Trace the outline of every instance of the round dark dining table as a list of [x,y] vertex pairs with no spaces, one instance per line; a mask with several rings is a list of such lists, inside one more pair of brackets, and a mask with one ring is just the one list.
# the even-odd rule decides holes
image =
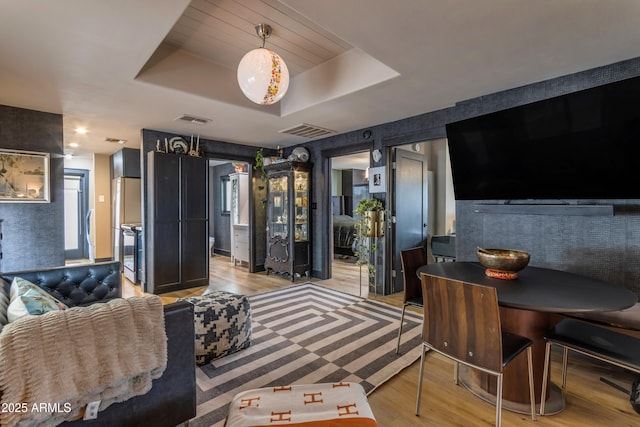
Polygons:
[[[539,402],[542,384],[545,346],[544,335],[560,318],[554,314],[623,310],[637,303],[637,295],[624,287],[600,280],[563,271],[529,266],[519,272],[516,280],[505,280],[488,277],[485,273],[485,268],[476,262],[444,262],[420,266],[417,271],[419,278],[422,274],[469,283],[496,287],[503,330],[529,337],[533,342],[533,365],[535,384],[535,395]],[[529,395],[527,386],[528,370],[525,357],[513,361],[505,370],[503,389],[503,408],[525,414],[530,411]],[[485,400],[495,403],[495,378],[481,372],[463,369],[461,365],[460,373],[463,384],[473,393]],[[548,413],[560,412],[564,407],[564,399],[558,388],[552,387],[545,408],[550,407]]]

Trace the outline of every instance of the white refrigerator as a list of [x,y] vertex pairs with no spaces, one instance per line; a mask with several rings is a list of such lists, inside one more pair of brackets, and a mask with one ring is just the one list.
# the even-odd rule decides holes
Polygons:
[[119,177],[112,180],[112,199],[113,237],[113,259],[121,262],[121,270],[123,266],[122,235],[121,225],[126,224],[137,225],[141,225],[141,180],[138,178],[129,178]]

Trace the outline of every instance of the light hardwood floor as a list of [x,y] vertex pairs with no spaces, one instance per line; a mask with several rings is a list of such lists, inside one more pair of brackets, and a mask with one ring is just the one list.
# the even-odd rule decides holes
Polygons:
[[[435,354],[429,354],[426,360],[424,386],[420,418],[415,416],[415,408],[419,363],[415,363],[381,386],[370,395],[369,399],[375,415],[381,427],[437,426],[494,426],[495,408],[473,396],[464,388],[453,384],[453,364],[447,359]],[[640,415],[633,410],[629,402],[629,396],[599,381],[601,375],[629,389],[634,376],[619,369],[596,363],[575,355],[570,355],[566,395],[566,409],[559,414],[541,417],[535,423],[526,415],[503,411],[503,426],[521,425],[562,427],[603,426],[628,427],[640,425]],[[279,276],[249,273],[246,267],[241,266],[233,267],[228,257],[216,256],[211,258],[210,277],[210,288],[249,295],[290,286],[292,282]],[[334,265],[334,278],[327,280],[310,279],[320,285],[358,295],[359,267],[338,260]],[[203,287],[160,295],[164,303],[174,302],[177,298],[203,294]],[[370,295],[370,297],[396,306],[402,306],[402,294],[388,296]],[[560,379],[560,354],[554,354],[552,368],[552,378],[557,385]],[[140,289],[124,279],[124,297],[141,294]],[[367,290],[363,286],[362,291],[366,297]],[[298,279],[295,283],[302,283],[305,279]]]

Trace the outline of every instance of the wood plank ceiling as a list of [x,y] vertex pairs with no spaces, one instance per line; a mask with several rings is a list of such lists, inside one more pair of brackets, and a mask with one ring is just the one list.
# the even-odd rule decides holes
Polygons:
[[179,48],[199,57],[205,58],[224,67],[235,70],[243,55],[261,45],[261,40],[257,35],[254,27],[260,23],[266,23],[272,26],[273,31],[265,46],[279,54],[286,62],[291,75],[298,74],[325,62],[351,49],[352,46],[275,0],[193,0],[162,43]]

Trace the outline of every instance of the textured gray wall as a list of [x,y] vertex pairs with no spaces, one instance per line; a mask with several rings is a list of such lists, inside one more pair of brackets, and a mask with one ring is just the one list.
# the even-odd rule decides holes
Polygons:
[[[616,215],[612,217],[572,217],[472,214],[474,201],[456,203],[457,252],[460,260],[475,260],[475,246],[512,247],[526,249],[532,252],[532,264],[570,271],[607,280],[627,287],[640,295],[640,213],[637,206],[639,201],[612,200],[607,202],[615,205]],[[304,144],[311,151],[311,160],[314,164],[313,175],[314,183],[313,202],[330,205],[330,188],[324,188],[329,181],[324,175],[324,166],[327,160],[326,152],[338,149],[347,152],[350,148],[366,143],[370,150],[380,148],[385,155],[388,147],[446,137],[445,124],[451,122],[556,96],[640,75],[640,57],[629,60],[468,100],[462,100],[453,107],[371,127],[372,138],[364,140],[363,129]],[[330,215],[323,209],[313,210],[313,251],[314,275],[327,279],[329,266],[327,241],[330,228]],[[387,207],[390,195],[382,194]],[[388,161],[384,158],[376,166],[386,165]],[[390,241],[387,235],[384,245],[389,245]],[[391,270],[387,264],[386,275]]]
[[42,268],[64,265],[64,175],[63,152],[62,115],[41,112],[5,106],[0,106],[0,148],[5,148],[50,153],[50,203],[0,203],[0,219],[3,219],[3,237],[2,246],[3,258],[0,264],[3,272]]
[[[458,256],[462,260],[475,260],[475,246],[491,246],[527,249],[532,253],[531,265],[543,266],[580,273],[620,284],[640,293],[640,270],[635,265],[640,249],[640,214],[636,201],[607,201],[615,206],[616,215],[612,217],[563,217],[559,216],[474,214],[472,210],[473,201],[456,203],[456,220]],[[329,177],[328,158],[355,151],[381,149],[384,158],[374,166],[387,166],[386,152],[388,147],[446,137],[445,123],[471,117],[640,75],[640,57],[630,60],[468,100],[462,100],[453,107],[338,135],[304,144],[311,154],[313,185],[312,203],[317,205],[312,211],[312,247],[313,276],[328,279],[330,270],[329,241],[331,222]],[[255,155],[255,147],[212,141],[200,141],[209,157],[252,161]],[[143,151],[153,150],[157,139],[176,136],[160,132],[143,130]],[[256,264],[260,265],[265,256],[261,250],[264,236],[257,236],[254,242]],[[390,246],[388,235],[378,243],[381,251]],[[382,198],[389,206],[389,194],[379,193],[376,197]],[[365,139],[364,130],[371,130],[371,138]],[[259,207],[255,207],[254,215],[260,214]],[[285,150],[285,157],[291,152],[291,147]],[[386,265],[385,274],[389,274],[390,266]]]
[[[528,249],[532,254],[532,264],[576,272],[612,281],[639,292],[640,274],[638,267],[640,250],[639,201],[614,201],[608,201],[615,205],[616,215],[612,217],[571,217],[473,214],[472,209],[473,201],[457,203],[457,239],[459,260],[472,260],[476,246],[495,246]],[[329,270],[330,196],[329,179],[325,174],[328,152],[345,154],[354,148],[381,149],[384,157],[376,166],[386,165],[386,147],[445,137],[445,123],[640,75],[640,57],[606,66],[460,102],[453,107],[369,128],[372,133],[371,139],[364,139],[363,129],[304,144],[310,149],[314,183],[311,203],[317,203],[317,209],[312,210],[313,262],[313,276],[327,278]],[[4,235],[2,267],[3,271],[45,267],[64,264],[63,158],[62,117],[58,115],[0,106],[0,147],[51,152],[51,204],[0,204],[0,218],[4,219],[3,228]],[[201,145],[209,157],[253,162],[256,147],[201,139]],[[156,140],[177,136],[163,132],[142,130],[143,178],[146,171],[146,152],[155,149]],[[257,265],[261,264],[263,239],[256,238],[254,246]]]

